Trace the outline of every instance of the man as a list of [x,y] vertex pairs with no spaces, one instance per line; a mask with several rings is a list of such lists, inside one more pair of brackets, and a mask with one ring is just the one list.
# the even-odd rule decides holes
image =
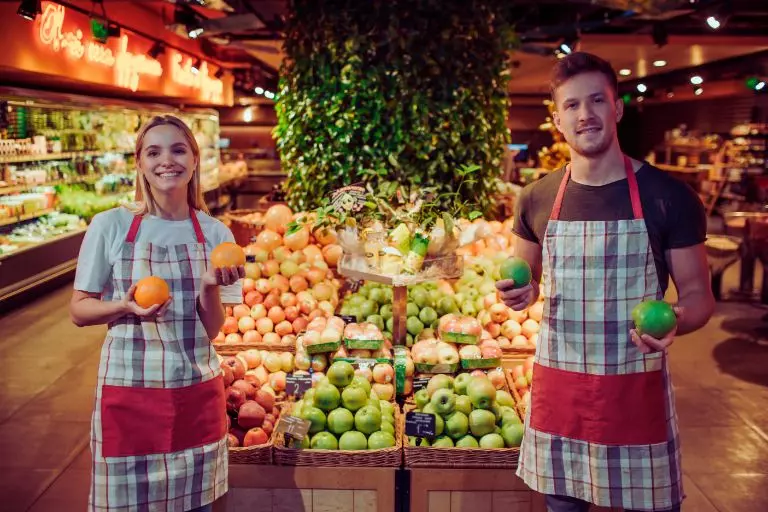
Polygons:
[[[545,494],[550,512],[587,512],[589,504],[633,510],[678,511],[684,498],[677,424],[667,351],[675,336],[692,332],[706,324],[714,309],[705,250],[706,218],[699,197],[686,185],[650,165],[626,157],[619,146],[616,127],[623,113],[615,72],[606,61],[586,53],[574,53],[557,62],[552,75],[551,90],[556,109],[552,120],[571,148],[571,164],[523,189],[515,218],[516,254],[529,262],[533,272],[532,284],[516,290],[508,279],[496,284],[506,305],[520,311],[538,299],[540,278],[546,300],[536,354],[531,397],[518,474],[531,488]],[[631,321],[631,311],[640,301],[664,298],[670,274],[678,290],[677,329],[661,339],[638,335]]]

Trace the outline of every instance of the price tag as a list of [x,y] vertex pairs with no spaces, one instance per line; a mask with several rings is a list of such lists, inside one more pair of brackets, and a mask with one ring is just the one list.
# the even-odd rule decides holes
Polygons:
[[347,324],[353,323],[357,323],[357,319],[355,316],[347,315],[339,315],[340,318]]
[[254,263],[256,262],[255,255],[246,255],[246,262],[250,263]]
[[413,379],[413,391],[416,392],[427,387],[428,384],[431,379],[426,377],[419,377],[421,378],[417,378]]
[[302,397],[304,393],[312,387],[312,376],[309,374],[298,374],[292,373],[286,376],[286,393],[300,398]]
[[282,416],[279,420],[277,425],[275,428],[277,432],[282,432],[287,437],[300,441],[307,435],[311,425],[311,422],[295,416]]
[[405,420],[405,431],[407,436],[424,437],[432,437],[436,435],[436,419],[433,414],[417,412],[407,412]]

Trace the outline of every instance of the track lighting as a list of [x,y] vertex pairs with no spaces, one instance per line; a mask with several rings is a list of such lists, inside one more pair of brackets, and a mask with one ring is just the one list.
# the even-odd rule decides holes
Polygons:
[[29,21],[34,21],[38,14],[42,14],[41,4],[41,0],[22,0],[17,10],[17,14],[23,18]]

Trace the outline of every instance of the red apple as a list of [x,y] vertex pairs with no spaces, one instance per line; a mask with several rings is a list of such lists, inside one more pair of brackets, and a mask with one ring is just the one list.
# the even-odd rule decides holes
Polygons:
[[245,403],[246,399],[245,393],[239,389],[230,387],[227,391],[227,411],[232,414],[237,414],[241,406]]
[[264,411],[272,411],[274,407],[274,403],[275,399],[274,396],[267,392],[262,390],[257,390],[255,394],[254,400],[266,410]]
[[247,430],[253,428],[262,426],[266,414],[264,408],[256,402],[252,400],[249,400],[244,403],[239,410],[238,417],[238,422],[239,426]]
[[274,427],[272,423],[267,421],[264,421],[262,428],[266,433],[267,435],[271,435],[273,431]]
[[232,369],[234,376],[235,380],[242,379],[244,376],[247,369],[247,363],[245,363],[236,357],[232,356],[229,356],[224,358],[221,364],[223,366],[228,366]]
[[225,388],[230,386],[234,381],[234,373],[232,367],[225,365],[221,365],[223,380]]
[[240,443],[238,439],[234,434],[228,432],[227,437],[227,444],[229,448],[235,448],[240,446]]
[[237,389],[241,390],[244,394],[247,400],[254,400],[256,392],[256,388],[250,383],[244,380],[237,380],[229,387],[232,389]]
[[267,433],[261,428],[252,428],[245,434],[243,446],[245,447],[262,445],[267,443],[269,441],[269,437]]
[[229,434],[233,436],[238,442],[238,446],[242,446],[246,432],[246,431],[237,426],[235,426],[230,429]]

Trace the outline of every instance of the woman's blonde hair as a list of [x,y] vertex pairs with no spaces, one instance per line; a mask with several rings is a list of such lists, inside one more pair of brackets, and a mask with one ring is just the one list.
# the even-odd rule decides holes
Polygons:
[[193,154],[195,161],[195,166],[187,190],[187,203],[194,209],[209,213],[208,208],[204,200],[201,183],[200,158],[200,149],[192,131],[181,119],[171,115],[163,115],[154,117],[142,126],[137,136],[135,154],[137,170],[135,201],[132,205],[127,205],[133,214],[141,215],[155,212],[157,208],[150,187],[139,166],[145,138],[148,131],[157,126],[170,125],[176,127],[184,136]]

